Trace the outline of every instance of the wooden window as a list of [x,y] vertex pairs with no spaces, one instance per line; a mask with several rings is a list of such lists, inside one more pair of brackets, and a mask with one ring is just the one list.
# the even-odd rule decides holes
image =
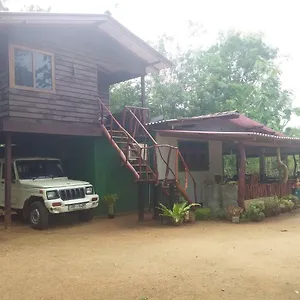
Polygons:
[[54,71],[54,55],[50,53],[45,52],[38,50],[27,48],[22,46],[10,45],[10,55],[9,59],[10,63],[10,87],[13,88],[46,92],[54,92],[55,88]]
[[[178,144],[179,150],[181,153],[184,159],[189,170],[194,171],[208,171],[209,169],[209,146],[208,142],[188,141],[179,141]],[[184,166],[181,161],[180,159],[179,161],[179,171],[184,171]]]

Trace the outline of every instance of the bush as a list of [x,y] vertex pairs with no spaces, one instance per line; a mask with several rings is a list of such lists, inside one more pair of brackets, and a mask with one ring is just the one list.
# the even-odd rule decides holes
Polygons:
[[258,212],[260,213],[254,214],[252,215],[250,219],[252,220],[250,221],[256,222],[260,222],[264,220],[265,218],[265,214],[262,212]]
[[263,211],[266,217],[269,217],[278,215],[281,211],[280,206],[280,202],[278,198],[276,197],[270,197],[266,198],[262,198],[263,203],[264,201],[265,208]]
[[195,213],[195,217],[197,221],[206,220],[207,220],[211,219],[212,215],[212,212],[210,208],[199,208],[197,209],[196,209]]
[[265,205],[264,201],[260,201],[258,200],[251,203],[250,203],[247,214],[250,220],[254,222],[257,222],[262,221],[265,219],[265,215],[263,212],[265,209]]
[[226,211],[222,209],[220,209],[218,210],[213,213],[213,217],[220,220],[227,220],[228,218]]
[[287,212],[292,210],[293,208],[294,210],[295,205],[293,201],[291,200],[286,199],[282,198],[281,200],[280,198],[279,204],[280,202],[279,206],[281,210],[281,212]]

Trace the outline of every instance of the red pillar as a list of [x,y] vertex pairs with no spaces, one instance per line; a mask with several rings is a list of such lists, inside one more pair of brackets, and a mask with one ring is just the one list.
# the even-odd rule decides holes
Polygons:
[[240,156],[239,165],[239,171],[238,190],[238,205],[243,208],[245,207],[244,203],[245,197],[245,181],[246,163],[246,154],[245,147],[243,144],[239,144],[239,158]]
[[12,176],[11,171],[12,158],[11,153],[11,133],[6,133],[5,148],[5,229],[11,227],[11,187],[12,179],[11,181]]

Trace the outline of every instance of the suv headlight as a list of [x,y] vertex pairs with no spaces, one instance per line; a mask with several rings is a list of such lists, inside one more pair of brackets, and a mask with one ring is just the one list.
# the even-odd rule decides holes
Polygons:
[[55,191],[48,191],[46,192],[47,198],[48,200],[52,200],[57,199],[59,198],[59,194],[57,190],[53,190]]
[[90,187],[86,187],[85,191],[86,195],[92,195],[94,193],[93,188],[91,185]]

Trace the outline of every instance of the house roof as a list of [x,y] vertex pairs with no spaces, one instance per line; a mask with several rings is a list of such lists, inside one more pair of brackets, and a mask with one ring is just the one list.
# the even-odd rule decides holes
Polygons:
[[256,143],[261,143],[268,144],[271,146],[284,146],[288,147],[292,146],[296,146],[300,148],[300,138],[291,137],[274,135],[261,133],[257,132],[226,132],[204,131],[200,131],[178,130],[155,130],[162,136],[171,136],[184,139],[214,140],[219,141],[232,141]]
[[146,68],[146,73],[149,73],[173,66],[172,62],[162,55],[148,44],[130,31],[120,23],[109,15],[103,14],[75,14],[53,13],[46,13],[38,12],[40,13],[28,12],[0,12],[0,25],[28,24],[39,25],[93,25],[110,36],[140,59],[145,62]]
[[[204,131],[209,130],[213,131],[212,127],[213,128],[216,124],[215,119],[222,119],[223,123],[220,126],[224,125],[225,130],[221,129],[221,128],[215,131],[228,131],[226,124],[233,125],[236,127],[251,132],[249,131],[259,132],[272,135],[280,136],[284,136],[284,133],[274,131],[273,129],[266,126],[241,114],[237,111],[227,111],[213,114],[204,115],[187,118],[183,118],[164,120],[153,122],[148,123],[147,126],[151,126],[153,128],[168,128],[168,125],[172,126],[173,129],[178,128],[178,130],[181,126],[190,125],[195,125],[189,130],[200,130]],[[208,124],[208,121],[212,119],[214,120]],[[209,124],[211,124],[212,129],[209,129]],[[233,131],[238,131],[237,129]]]
[[151,122],[148,123],[147,126],[151,126],[161,124],[183,124],[188,122],[189,123],[195,122],[201,120],[215,118],[231,117],[235,117],[239,115],[240,114],[236,111],[228,111],[224,112],[220,112],[212,114],[203,115],[192,117],[182,118],[172,119],[162,120]]

